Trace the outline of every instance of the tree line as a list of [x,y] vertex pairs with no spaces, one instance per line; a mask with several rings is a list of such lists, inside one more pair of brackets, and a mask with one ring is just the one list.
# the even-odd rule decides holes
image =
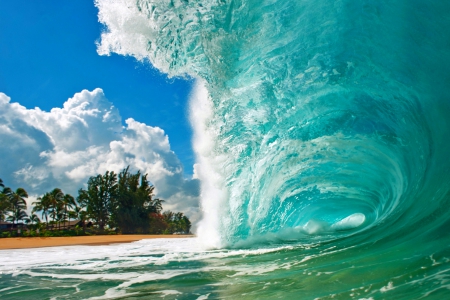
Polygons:
[[119,173],[110,171],[89,178],[86,189],[80,188],[76,198],[58,188],[52,190],[39,197],[33,204],[32,213],[28,217],[26,199],[29,195],[22,187],[14,191],[10,188],[5,186],[0,178],[0,221],[10,221],[16,229],[19,224],[27,223],[29,228],[38,228],[44,231],[55,231],[67,228],[66,224],[72,220],[77,220],[85,233],[87,224],[93,224],[97,233],[113,232],[126,234],[137,233],[159,234],[190,233],[191,221],[181,212],[162,211],[163,200],[154,197],[154,186],[147,180],[147,174],[143,175],[139,170],[136,174],[131,173],[128,167]]

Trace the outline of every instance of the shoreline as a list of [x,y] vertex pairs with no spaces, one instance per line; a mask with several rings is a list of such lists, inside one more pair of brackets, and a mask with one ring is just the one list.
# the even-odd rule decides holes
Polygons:
[[82,236],[60,237],[27,237],[5,238],[0,238],[0,250],[24,249],[33,248],[51,247],[70,246],[96,246],[120,243],[129,243],[145,239],[170,238],[190,238],[194,235],[98,235],[94,236]]

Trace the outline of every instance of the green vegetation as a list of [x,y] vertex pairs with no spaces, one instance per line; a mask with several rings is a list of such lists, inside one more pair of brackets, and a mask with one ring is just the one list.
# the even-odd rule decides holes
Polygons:
[[[0,232],[0,237],[19,236],[62,236],[104,234],[130,234],[137,233],[158,234],[189,233],[191,226],[189,219],[181,212],[175,213],[170,211],[162,212],[162,200],[154,197],[154,188],[147,179],[147,174],[143,175],[139,172],[132,174],[128,167],[118,174],[108,171],[104,174],[90,177],[87,184],[87,189],[79,189],[77,199],[58,188],[46,193],[33,202],[32,214],[28,216],[26,212],[27,204],[25,200],[29,196],[23,188],[19,188],[15,191],[5,186],[0,178],[0,219],[1,223]],[[41,220],[36,213],[41,214]]]

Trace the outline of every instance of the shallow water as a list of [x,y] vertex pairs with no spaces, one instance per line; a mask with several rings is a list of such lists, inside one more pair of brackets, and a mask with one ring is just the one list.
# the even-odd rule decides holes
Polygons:
[[357,246],[337,247],[327,243],[303,245],[297,243],[265,246],[254,249],[202,250],[196,238],[183,239],[158,239],[105,246],[78,246],[0,251],[2,258],[0,265],[0,295],[2,299],[152,299],[160,297],[166,299],[369,299],[442,299],[448,296],[450,269],[450,258],[448,249],[435,251],[443,245],[429,245],[432,255],[424,256],[416,250],[394,242],[392,247],[380,249],[379,245],[361,243]]

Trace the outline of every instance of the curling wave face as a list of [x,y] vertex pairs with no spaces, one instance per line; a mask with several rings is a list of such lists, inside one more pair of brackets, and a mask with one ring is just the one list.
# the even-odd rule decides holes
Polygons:
[[440,231],[449,219],[441,210],[449,203],[450,163],[446,156],[450,148],[449,101],[448,90],[450,58],[446,28],[450,28],[450,20],[444,15],[449,6],[438,1],[327,1],[244,1],[240,0],[180,1],[110,1],[97,0],[100,21],[107,26],[97,50],[102,54],[114,52],[150,61],[155,67],[172,76],[192,76],[199,79],[191,101],[191,116],[195,134],[194,146],[198,156],[198,173],[202,183],[204,219],[199,228],[199,234],[214,247],[249,245],[255,243],[289,240],[315,242],[347,239],[351,244],[395,239],[417,243],[412,233],[420,226],[420,236]]

